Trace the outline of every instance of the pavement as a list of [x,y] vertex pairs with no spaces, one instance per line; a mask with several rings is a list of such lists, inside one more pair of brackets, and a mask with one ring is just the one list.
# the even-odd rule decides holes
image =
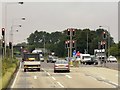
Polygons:
[[71,67],[70,69],[70,73],[64,72],[62,72],[54,73],[54,67],[53,69],[54,64],[52,63],[43,62],[41,63],[42,65],[41,70],[40,72],[36,71],[32,71],[24,72],[23,69],[23,64],[21,63],[17,73],[10,87],[11,88],[117,88],[118,86],[118,71],[102,67]]

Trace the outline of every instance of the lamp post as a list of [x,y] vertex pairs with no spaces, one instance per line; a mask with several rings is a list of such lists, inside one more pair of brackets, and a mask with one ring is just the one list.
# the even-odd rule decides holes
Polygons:
[[[15,18],[12,22],[12,24],[10,33],[11,39],[10,37],[11,44],[12,42],[11,54],[12,60],[13,58],[13,28],[16,27],[22,27],[22,25],[14,25],[14,20],[16,20]],[[22,18],[19,19],[24,20],[26,19],[22,17]],[[18,31],[18,30],[17,29],[17,31]]]
[[[6,3],[5,1],[4,6],[5,11],[4,12],[5,16],[4,14],[5,18],[4,16],[5,20],[4,18],[5,22],[4,21],[5,27],[4,25],[5,28],[7,33],[7,7],[8,5],[17,4],[21,5],[25,3],[23,2],[19,2],[15,3],[17,2],[13,3]],[[6,55],[6,48],[7,36],[6,38],[7,34],[6,32],[5,39],[5,57]]]
[[45,55],[45,35],[43,35],[44,43],[44,57]]

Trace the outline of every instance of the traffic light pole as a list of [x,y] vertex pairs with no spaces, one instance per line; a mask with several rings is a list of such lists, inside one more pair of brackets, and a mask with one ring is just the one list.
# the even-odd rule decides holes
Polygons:
[[72,31],[70,29],[70,59],[72,56]]

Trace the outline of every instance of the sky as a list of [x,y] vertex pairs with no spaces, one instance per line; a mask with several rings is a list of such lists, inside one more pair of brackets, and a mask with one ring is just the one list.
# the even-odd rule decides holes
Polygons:
[[[103,26],[103,28],[108,30],[113,38],[115,42],[118,42],[118,2],[24,2],[24,4],[22,5],[20,5],[16,2],[6,2],[8,3],[3,3],[0,6],[0,10],[2,10],[2,22],[1,21],[2,25],[1,27],[3,27],[7,26],[6,30],[7,34],[6,32],[7,37],[6,40],[8,43],[11,39],[10,36],[11,26],[13,26],[13,40],[14,44],[26,41],[26,38],[28,38],[30,34],[34,32],[35,30],[42,31],[53,32],[58,31],[62,31],[68,28],[77,28],[81,29],[90,28],[91,30],[95,30],[99,28],[99,26]],[[25,21],[21,20],[22,17],[25,17]],[[23,25],[21,26],[23,27],[18,27],[19,24]],[[6,18],[6,19],[3,18],[7,17]],[[18,32],[15,31],[18,30]],[[2,5],[2,9],[1,8]]]

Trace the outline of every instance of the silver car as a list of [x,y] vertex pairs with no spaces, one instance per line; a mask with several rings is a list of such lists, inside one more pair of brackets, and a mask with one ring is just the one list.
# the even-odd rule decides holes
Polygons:
[[57,60],[54,64],[54,72],[59,71],[66,71],[70,72],[70,69],[69,62],[65,60]]

